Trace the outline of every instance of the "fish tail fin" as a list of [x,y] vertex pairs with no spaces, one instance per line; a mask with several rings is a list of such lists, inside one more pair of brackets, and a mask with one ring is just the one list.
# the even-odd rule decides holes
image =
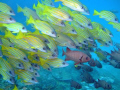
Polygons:
[[3,44],[1,50],[6,50],[6,48]]
[[18,7],[17,12],[22,12],[24,10],[18,5],[17,4]]
[[34,22],[34,20],[32,16],[31,15],[27,21],[27,25],[29,25],[29,24]]
[[65,55],[65,51],[62,49],[63,53],[62,54],[63,57]]
[[33,9],[34,9],[38,8],[34,5],[36,4],[33,4]]
[[9,31],[5,31],[5,36],[6,38],[11,37],[13,38],[14,36],[11,31],[7,30]]
[[55,0],[55,2],[62,1],[60,0]]
[[99,15],[99,12],[96,10],[94,10],[94,14],[92,15]]
[[109,22],[108,24],[115,24],[113,22]]
[[24,37],[24,35],[20,30],[16,37],[16,39],[20,39]]
[[72,17],[74,15],[71,10],[68,10],[68,12]]
[[59,3],[59,7],[57,7],[61,9],[62,7]]

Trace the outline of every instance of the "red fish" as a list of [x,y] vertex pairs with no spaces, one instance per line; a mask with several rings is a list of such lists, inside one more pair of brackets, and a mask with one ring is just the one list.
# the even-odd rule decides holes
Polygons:
[[73,60],[75,62],[75,66],[76,65],[80,63],[88,62],[90,59],[90,57],[84,53],[79,51],[71,51],[67,46],[67,51],[65,53],[64,50],[62,56],[65,55],[66,55],[66,57],[65,61]]

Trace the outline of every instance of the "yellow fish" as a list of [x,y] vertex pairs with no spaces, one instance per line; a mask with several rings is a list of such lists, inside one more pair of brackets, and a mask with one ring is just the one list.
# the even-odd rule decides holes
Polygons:
[[62,1],[62,4],[72,9],[80,12],[84,12],[85,10],[83,4],[77,0],[55,0],[55,2],[60,1]]
[[7,58],[7,60],[12,66],[12,67],[20,69],[24,69],[24,66],[22,62],[18,59],[11,58]]
[[2,42],[2,46],[3,45],[7,47],[14,47],[14,44],[10,42],[7,38],[1,38]]
[[5,59],[1,58],[0,59],[0,64],[1,68],[0,69],[1,69],[7,73],[9,75],[13,77],[15,76],[15,75],[14,71],[12,67]]
[[33,72],[33,68],[29,62],[25,62],[21,61],[23,63],[24,69],[28,71]]
[[73,20],[72,22],[71,20],[71,26],[75,28],[84,29],[84,27],[77,22]]
[[47,62],[49,65],[55,68],[59,68],[66,67],[70,64],[67,63],[63,60],[56,58],[58,59],[52,59]]
[[18,39],[22,38],[26,40],[32,47],[32,48],[37,49],[43,52],[47,52],[47,50],[46,46],[43,41],[38,38],[31,35],[26,36],[21,32],[20,31],[16,37]]
[[98,35],[99,35],[100,39],[101,40],[105,42],[109,45],[113,45],[113,43],[109,35],[103,31],[100,31]]
[[0,2],[0,11],[7,14],[11,15],[15,15],[15,14],[11,7],[4,3]]
[[52,59],[57,58],[57,55],[56,54],[51,52],[52,51],[44,52],[39,51],[35,53],[37,54],[37,55],[42,58],[47,59]]
[[[31,63],[31,64],[35,71],[36,70],[40,70],[40,67],[37,63],[39,62],[35,63]],[[34,72],[34,71],[33,70],[33,72]]]
[[77,34],[76,30],[67,22],[65,22],[65,25],[67,26],[63,27],[55,25],[52,25],[53,27],[56,31],[57,32],[62,32],[66,34]]
[[22,60],[26,62],[28,62],[29,61],[26,55],[20,50],[16,48],[12,47],[6,47],[2,45],[3,55],[13,58]]
[[89,41],[93,41],[94,40],[92,36],[89,32],[89,29],[85,28],[86,29],[80,29],[76,28],[75,30],[77,31],[78,35],[78,36],[82,36],[83,37],[87,40]]
[[100,12],[99,12],[95,10],[94,9],[94,14],[92,15],[99,15],[100,18],[104,18],[105,20],[110,21],[115,23],[119,23],[118,20],[118,19],[115,14],[109,11],[104,10]]
[[42,35],[46,38],[47,38],[47,39],[50,43],[47,44],[50,49],[50,51],[57,55],[58,55],[58,51],[57,46],[54,40],[52,40],[54,39],[46,35]]
[[18,4],[18,12],[23,12],[26,17],[29,18],[31,16],[32,16],[34,20],[39,20],[40,19],[38,15],[37,16],[36,12],[27,7],[23,7],[25,8],[23,10]]
[[56,37],[56,33],[54,29],[49,25],[50,24],[44,21],[38,20],[34,20],[31,15],[30,17],[27,21],[27,24],[31,24],[30,23],[34,24],[35,29],[37,29],[41,31],[41,33],[48,35],[52,37]]
[[46,14],[45,15],[41,17],[41,19],[50,23],[56,25],[60,26],[65,27],[65,25],[64,21],[54,17]]
[[57,33],[57,37],[53,39],[58,43],[58,44],[62,46],[66,46],[70,48],[76,48],[74,41],[72,41],[72,39],[66,35],[65,35],[61,33]]
[[24,26],[20,23],[18,22],[14,22],[16,23],[3,24],[1,25],[7,28],[7,30],[12,31],[14,33],[18,33],[20,31],[24,33],[28,32],[26,31],[28,30],[24,27],[26,26]]
[[16,22],[14,18],[13,18],[9,15],[2,12],[0,12],[0,23],[15,23]]
[[[15,47],[20,48],[26,50],[33,51],[31,52],[35,52],[38,51],[34,48],[32,48],[32,46],[27,42],[25,42],[27,41],[22,38],[20,39],[16,39],[14,35],[9,31],[6,31],[5,33],[5,37],[9,38],[9,40],[13,43]],[[11,44],[10,45],[12,48]],[[8,43],[8,42],[7,41],[7,43]]]
[[113,35],[111,31],[106,28],[105,29],[106,33],[111,37],[113,37]]
[[14,84],[15,82],[14,78],[7,74],[7,72],[1,69],[0,68],[0,73],[3,77],[3,81],[4,80],[10,83],[10,84]]
[[45,5],[53,7],[55,7],[54,2],[53,4],[52,0],[41,0],[42,4]]
[[34,70],[33,73],[35,77],[40,77],[40,74],[36,71],[38,70]]
[[72,21],[73,19],[67,12],[61,9],[57,8],[56,8],[45,6],[45,8],[43,12],[43,14],[47,14],[55,17],[59,19],[68,21]]
[[96,22],[92,22],[93,28],[93,29],[97,29],[99,26],[99,29],[103,29],[101,30],[106,31],[105,29],[100,23]]
[[93,29],[93,27],[89,19],[85,16],[81,14],[77,13],[74,14],[73,11],[68,10],[70,11],[68,11],[69,13],[73,18],[73,20],[77,22],[81,25],[87,28],[92,29]]
[[46,44],[50,43],[47,38],[44,37],[42,33],[41,35],[39,32],[39,30],[35,30],[34,32],[28,33],[28,35],[31,35],[36,37],[40,39]]
[[25,70],[18,70],[14,72],[18,75],[18,77],[24,81],[26,84],[27,82],[30,83],[37,84],[38,82],[36,78],[33,74],[33,73],[30,72]]
[[112,26],[116,29],[118,30],[116,31],[120,31],[120,23],[116,23],[110,22],[108,24],[114,25]]

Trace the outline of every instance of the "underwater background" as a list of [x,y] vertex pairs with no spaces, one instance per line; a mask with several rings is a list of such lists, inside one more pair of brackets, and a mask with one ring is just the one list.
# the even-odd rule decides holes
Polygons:
[[[39,83],[40,84],[29,85],[19,84],[16,80],[18,90],[78,90],[72,87],[71,86],[69,82],[72,80],[76,81],[82,84],[82,89],[79,90],[105,90],[102,88],[98,88],[96,89],[93,84],[94,83],[87,83],[83,81],[81,81],[80,76],[80,70],[77,70],[75,69],[73,61],[67,61],[69,64],[69,66],[61,68],[52,68],[52,71],[48,71],[42,68],[39,70],[40,76],[38,79]],[[114,14],[118,17],[118,18],[120,22],[120,0],[80,0],[81,3],[85,5],[86,5],[90,12],[90,15],[84,15],[92,21],[94,21],[102,24],[103,26],[111,31],[113,35],[112,39],[113,41],[113,43],[120,43],[120,32],[116,31],[116,30],[112,25],[108,24],[108,22],[103,19],[102,19],[97,16],[93,16],[94,10],[100,11],[105,10],[110,11],[114,10],[118,12]],[[107,80],[105,81],[110,82],[113,88],[110,90],[120,90],[120,77],[119,79],[120,73],[120,69],[115,68],[107,63],[100,61],[102,65],[102,68],[93,67],[93,71],[91,72],[90,73],[95,80],[100,79]],[[37,4],[38,2],[38,0],[0,0],[0,2],[6,3],[8,5],[13,9],[16,15],[12,17],[16,20],[16,21],[21,23],[28,29],[26,30],[34,31],[34,30],[30,25],[26,25],[26,17],[22,14],[24,13],[18,13],[17,10],[17,5],[21,6],[23,9],[23,7],[27,7],[32,9],[34,3]],[[4,81],[1,75],[0,80],[0,88],[7,88],[4,90],[12,90],[14,86]],[[110,53],[112,49],[114,52],[114,48],[117,49],[115,46],[108,46],[110,47],[100,46],[99,42],[97,46],[97,47],[104,51],[106,51]],[[66,49],[65,48],[67,47],[64,47],[58,46],[59,51],[59,55],[58,57],[64,60],[66,58],[62,56],[62,48]],[[99,60],[99,56],[98,58],[97,55],[93,53],[90,54],[92,54],[92,58]],[[54,2],[55,7],[58,7],[60,3],[62,6],[62,3],[60,2]],[[72,50],[74,50],[73,48]]]

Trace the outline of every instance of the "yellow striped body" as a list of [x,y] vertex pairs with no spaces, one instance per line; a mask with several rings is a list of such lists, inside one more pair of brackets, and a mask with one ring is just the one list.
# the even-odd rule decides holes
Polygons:
[[10,8],[7,4],[0,2],[0,11],[7,14],[11,15],[15,15],[14,12],[11,8],[11,6]]

